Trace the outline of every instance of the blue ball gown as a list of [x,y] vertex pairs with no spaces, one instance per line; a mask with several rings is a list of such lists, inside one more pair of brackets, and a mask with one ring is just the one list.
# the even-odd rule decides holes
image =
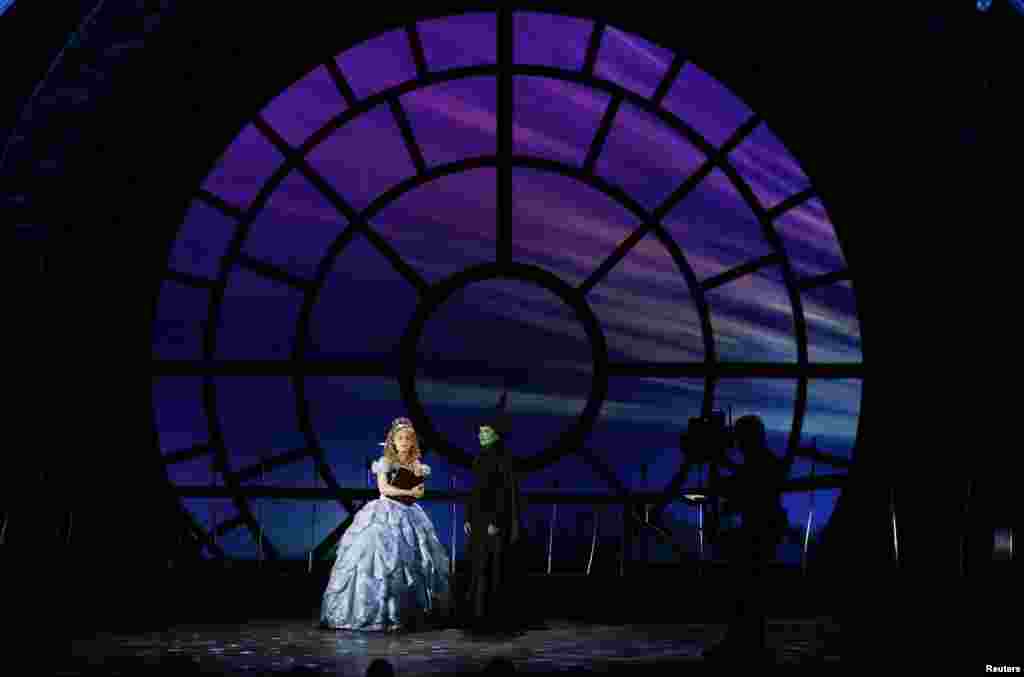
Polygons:
[[[342,537],[321,606],[321,626],[334,629],[381,631],[411,629],[421,622],[427,614],[436,610],[436,600],[449,598],[449,557],[426,513],[413,497],[381,497],[364,505]],[[375,475],[382,471],[386,472],[390,485],[409,490],[424,479],[406,468],[394,465],[383,457],[374,462],[372,469]],[[424,476],[429,475],[429,466],[422,466]]]

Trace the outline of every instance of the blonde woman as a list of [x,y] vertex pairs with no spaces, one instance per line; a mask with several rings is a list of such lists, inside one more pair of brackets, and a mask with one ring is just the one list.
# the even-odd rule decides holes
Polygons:
[[376,474],[380,498],[370,501],[359,511],[340,541],[337,558],[322,600],[321,623],[325,628],[376,631],[412,630],[420,625],[426,614],[435,610],[439,600],[447,600],[449,559],[428,516],[416,501],[424,495],[424,482],[431,469],[421,462],[417,438],[411,422],[406,418],[398,418],[392,423],[386,438],[383,455],[373,463],[372,470]]

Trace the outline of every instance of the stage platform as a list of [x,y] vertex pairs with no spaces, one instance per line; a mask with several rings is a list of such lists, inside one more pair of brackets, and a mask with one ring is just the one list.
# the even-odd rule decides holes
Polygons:
[[[360,633],[319,629],[310,621],[285,619],[211,625],[182,625],[155,632],[125,634],[107,633],[72,641],[72,657],[48,672],[55,675],[122,674],[233,674],[318,673],[362,677],[375,659],[387,659],[397,676],[479,674],[496,658],[507,659],[516,673],[543,674],[581,672],[662,675],[691,673],[703,665],[702,650],[720,641],[725,625],[604,625],[554,619],[535,624],[515,634],[498,638],[478,638],[458,629],[435,629],[406,634]],[[821,653],[821,630],[839,631],[829,618],[811,619],[770,619],[768,645],[777,652],[777,663],[794,666],[837,662],[839,658]]]

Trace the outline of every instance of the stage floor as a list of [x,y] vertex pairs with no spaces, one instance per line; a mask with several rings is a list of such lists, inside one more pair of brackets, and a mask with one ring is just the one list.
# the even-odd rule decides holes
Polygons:
[[[243,624],[182,625],[164,631],[141,634],[103,634],[73,641],[74,659],[53,674],[73,675],[99,671],[147,673],[146,666],[163,671],[175,664],[186,672],[189,664],[208,672],[224,674],[254,674],[303,671],[362,677],[373,660],[385,657],[398,675],[477,674],[496,656],[510,660],[518,673],[545,673],[570,671],[623,672],[644,668],[646,672],[674,672],[685,664],[693,669],[703,663],[702,651],[718,642],[725,631],[725,625],[594,625],[564,620],[549,620],[512,637],[479,639],[457,629],[431,630],[406,634],[361,633],[322,630],[310,622],[291,620],[258,620]],[[810,659],[838,661],[840,657],[823,655],[821,640],[822,632],[839,632],[829,618],[792,620],[772,619],[769,624],[768,643],[777,653],[779,663],[802,663]]]

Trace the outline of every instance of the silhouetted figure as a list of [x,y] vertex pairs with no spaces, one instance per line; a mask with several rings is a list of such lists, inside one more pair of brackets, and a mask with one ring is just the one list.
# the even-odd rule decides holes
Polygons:
[[478,432],[481,450],[473,465],[473,488],[467,505],[464,529],[469,539],[471,570],[468,599],[471,630],[478,632],[507,631],[519,626],[519,609],[513,591],[515,585],[514,546],[518,544],[522,529],[521,499],[511,457],[506,454],[503,437],[508,432],[503,412],[507,395],[502,396],[495,416],[480,423]]
[[483,673],[489,677],[509,677],[517,673],[514,664],[507,658],[498,656],[492,659],[484,668]]
[[764,424],[758,416],[745,416],[736,421],[734,429],[737,446],[743,457],[742,463],[733,477],[720,480],[730,501],[741,514],[740,541],[734,560],[736,565],[738,601],[724,641],[704,654],[709,659],[745,660],[758,661],[774,659],[774,655],[766,649],[766,612],[763,601],[764,582],[762,576],[768,563],[773,560],[778,545],[785,533],[787,517],[780,498],[781,485],[787,478],[792,461],[791,455],[780,460],[767,446]]
[[378,658],[371,662],[367,669],[366,677],[395,677],[395,671],[390,662],[382,658]]

